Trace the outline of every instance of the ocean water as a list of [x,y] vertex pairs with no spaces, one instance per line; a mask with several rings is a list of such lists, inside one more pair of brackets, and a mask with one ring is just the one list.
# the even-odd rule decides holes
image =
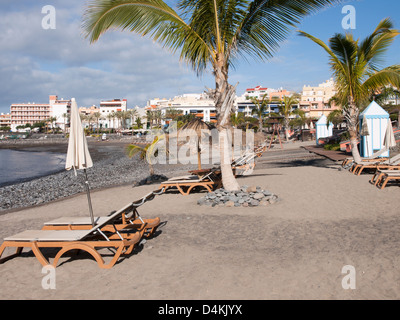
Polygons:
[[37,152],[19,151],[7,149],[0,149],[0,187],[30,180],[39,177],[62,171],[65,167],[66,155],[57,153],[45,152]]

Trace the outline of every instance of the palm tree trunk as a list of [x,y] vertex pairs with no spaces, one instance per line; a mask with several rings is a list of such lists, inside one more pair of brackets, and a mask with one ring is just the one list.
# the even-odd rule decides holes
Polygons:
[[289,140],[289,119],[285,117],[285,132],[286,142],[290,141]]
[[241,188],[235,178],[231,165],[229,135],[228,131],[230,127],[229,116],[233,107],[233,103],[235,98],[235,93],[236,87],[231,86],[228,82],[227,70],[222,67],[222,63],[220,60],[221,66],[214,69],[215,73],[216,88],[213,94],[215,105],[218,112],[218,118],[217,127],[219,134],[219,145],[221,169],[222,181],[223,187],[228,191],[236,191]]
[[352,155],[355,162],[360,162],[361,160],[360,154],[358,148],[358,136],[357,127],[359,111],[354,102],[350,99],[349,107],[346,111],[345,117],[350,137],[350,140]]

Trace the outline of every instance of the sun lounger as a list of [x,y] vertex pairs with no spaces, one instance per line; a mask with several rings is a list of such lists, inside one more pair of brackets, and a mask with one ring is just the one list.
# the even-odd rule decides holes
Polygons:
[[183,195],[187,195],[195,188],[203,188],[210,192],[221,186],[221,177],[211,168],[210,171],[202,176],[195,175],[176,177],[170,179],[161,183],[160,188],[164,188],[165,191],[169,189],[176,189]]
[[354,163],[351,172],[357,175],[360,175],[363,171],[365,169],[373,169],[377,170],[390,169],[397,169],[400,165],[400,154],[397,155],[387,160],[383,161],[371,162],[363,161],[358,163]]
[[395,174],[399,174],[400,172],[400,166],[394,166],[394,168],[390,169],[385,169],[387,170],[382,169],[378,169],[373,176],[369,182],[372,184],[374,184],[376,186],[380,183],[385,174],[389,173],[390,174],[394,173]]
[[[368,161],[372,161],[376,162],[380,161],[384,161],[388,159],[387,157],[379,158],[382,154],[388,151],[387,148],[382,148],[382,149],[376,152],[369,157],[365,158],[361,158],[364,162]],[[354,163],[354,159],[351,157],[343,160],[342,165],[343,168],[350,169]]]
[[383,170],[385,171],[381,171],[377,178],[374,184],[380,189],[384,189],[389,181],[400,181],[400,171],[398,170]]
[[[112,225],[105,223],[109,216],[102,216],[94,218],[96,225],[100,224],[104,224],[101,230],[105,231],[116,228],[118,230],[130,228],[131,229],[141,229],[144,224],[146,225],[146,231],[144,235],[147,239],[152,236],[160,224],[160,218],[158,217],[151,219],[143,219],[138,212],[138,207],[142,205],[146,202],[153,199],[155,195],[163,194],[164,190],[162,189],[151,192],[142,198],[131,203],[119,210],[120,216],[115,219],[114,220]],[[62,217],[60,218],[46,222],[41,230],[85,230],[91,228],[91,219],[88,217]]]
[[[31,248],[35,256],[43,266],[51,265],[49,261],[39,249],[46,248],[59,248],[51,266],[56,267],[60,258],[66,253],[72,250],[80,250],[85,251],[91,255],[97,262],[100,268],[108,269],[113,267],[121,255],[127,255],[131,253],[135,245],[140,241],[145,230],[145,224],[142,229],[130,230],[113,230],[101,231],[106,224],[113,225],[115,219],[121,216],[121,212],[117,211],[102,222],[88,230],[27,230],[12,236],[5,238],[3,243],[0,247],[0,258],[7,247],[8,248],[12,247],[16,248],[16,254],[0,259],[0,264],[21,253],[24,248]],[[103,248],[114,249],[116,250],[111,260],[107,264],[98,250]]]

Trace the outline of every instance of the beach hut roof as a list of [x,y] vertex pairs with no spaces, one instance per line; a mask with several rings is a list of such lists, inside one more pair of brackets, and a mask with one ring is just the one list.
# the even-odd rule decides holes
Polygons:
[[326,125],[327,123],[327,117],[324,115],[322,115],[316,123],[316,125]]
[[372,101],[368,107],[358,116],[361,118],[363,118],[364,114],[366,117],[376,117],[389,118],[389,113],[384,110],[381,106],[374,101]]

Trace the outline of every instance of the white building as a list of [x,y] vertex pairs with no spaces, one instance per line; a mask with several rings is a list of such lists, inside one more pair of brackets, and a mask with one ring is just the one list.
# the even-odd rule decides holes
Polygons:
[[50,117],[56,117],[55,126],[60,128],[64,130],[68,123],[68,114],[70,114],[71,102],[70,100],[58,99],[57,95],[49,95],[49,103],[42,104],[34,103],[15,103],[10,106],[11,122],[11,131],[17,131],[17,127],[28,124],[32,125],[39,122],[46,122]]
[[[147,102],[146,110],[161,110],[162,114],[165,115],[168,109],[174,109],[182,111],[183,115],[193,114],[197,117],[206,122],[217,123],[216,116],[215,105],[213,100],[203,93],[204,94],[184,94],[180,96],[177,96],[171,99],[153,99]],[[168,123],[170,121],[167,119],[163,120],[162,124]]]
[[51,117],[56,117],[55,126],[60,128],[63,130],[65,130],[69,121],[69,116],[71,108],[71,100],[64,100],[63,98],[59,100],[57,96],[53,95],[49,97],[50,111]]

